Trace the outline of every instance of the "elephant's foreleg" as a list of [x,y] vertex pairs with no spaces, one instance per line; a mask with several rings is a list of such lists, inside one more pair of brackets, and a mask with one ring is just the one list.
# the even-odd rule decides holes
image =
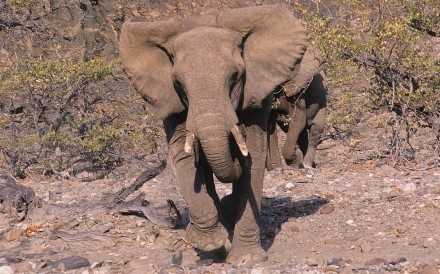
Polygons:
[[239,194],[236,221],[233,238],[233,247],[226,260],[231,263],[236,263],[246,257],[250,259],[247,263],[252,264],[266,260],[267,256],[265,251],[262,249],[260,241],[260,229],[259,224],[264,172],[267,145],[266,124],[257,123],[253,117],[260,117],[257,119],[261,119],[265,112],[261,111],[254,111],[246,116],[251,120],[246,126],[246,141],[249,151],[249,155],[245,161],[242,175],[236,183]]
[[187,239],[194,247],[206,251],[216,250],[224,245],[228,236],[227,230],[219,222],[218,210],[214,201],[216,196],[213,193],[213,183],[206,171],[201,163],[196,163],[194,153],[186,153],[184,150],[186,135],[185,123],[175,124],[169,122],[165,124],[169,145],[169,160],[182,194],[188,205],[190,216],[190,222],[187,228]]
[[278,142],[278,138],[275,118],[271,117],[269,118],[268,127],[268,145],[267,152],[266,165],[266,169],[270,171],[282,167],[281,156],[279,152]]
[[314,166],[314,162],[317,148],[321,137],[325,129],[325,122],[326,110],[325,108],[321,108],[316,115],[310,127],[309,132],[308,143],[307,150],[305,154],[303,163],[305,168],[311,168]]
[[306,126],[306,108],[304,99],[298,99],[298,101],[291,106],[289,113],[290,120],[289,127],[284,145],[282,151],[283,158],[285,159],[287,164],[290,165],[296,164],[297,165],[301,164],[302,159],[298,159],[297,154],[297,143],[299,136]]

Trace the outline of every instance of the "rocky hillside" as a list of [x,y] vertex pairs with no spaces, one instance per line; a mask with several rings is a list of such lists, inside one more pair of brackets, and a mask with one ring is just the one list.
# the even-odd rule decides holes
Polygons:
[[228,0],[224,1],[218,0],[214,1],[202,0],[195,1],[187,0],[173,0],[169,1],[153,0],[130,1],[114,0],[83,0],[79,1],[69,0],[56,1],[44,0],[40,1],[24,0],[7,0],[0,3],[0,39],[1,57],[0,61],[2,65],[12,65],[16,59],[22,57],[61,58],[70,57],[88,59],[99,56],[111,59],[117,58],[117,44],[119,31],[122,24],[126,19],[135,16],[143,16],[152,21],[168,18],[174,16],[182,16],[192,13],[196,13],[203,8],[221,8],[226,7],[230,8],[260,4],[264,2],[281,3],[286,2],[281,0],[277,1]]

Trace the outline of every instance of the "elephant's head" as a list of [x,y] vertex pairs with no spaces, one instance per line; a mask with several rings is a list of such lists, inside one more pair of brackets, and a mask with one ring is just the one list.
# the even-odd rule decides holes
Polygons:
[[252,108],[260,108],[264,99],[277,87],[295,76],[300,61],[309,43],[307,33],[299,21],[295,19],[287,8],[275,5],[225,10],[182,20],[171,20],[156,22],[147,22],[143,19],[134,18],[123,24],[120,41],[120,55],[122,63],[135,88],[147,102],[150,108],[159,118],[164,120],[171,115],[187,111],[186,129],[188,133],[184,150],[189,151],[195,138],[199,140],[205,155],[215,175],[223,182],[235,181],[240,175],[232,160],[229,144],[230,134],[234,136],[242,153],[247,154],[246,145],[237,128],[238,121],[237,112]]

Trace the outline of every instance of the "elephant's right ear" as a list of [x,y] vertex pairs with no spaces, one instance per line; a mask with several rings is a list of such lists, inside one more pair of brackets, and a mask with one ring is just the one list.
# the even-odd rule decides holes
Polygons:
[[121,62],[135,89],[149,105],[149,109],[159,118],[163,120],[173,114],[182,112],[185,109],[174,89],[172,78],[172,65],[171,60],[166,48],[166,44],[181,31],[182,22],[175,20],[170,20],[158,22],[147,22],[142,18],[132,18],[123,24],[121,32],[119,49]]

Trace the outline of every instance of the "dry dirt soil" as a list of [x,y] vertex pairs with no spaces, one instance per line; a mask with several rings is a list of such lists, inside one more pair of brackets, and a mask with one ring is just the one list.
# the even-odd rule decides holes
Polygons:
[[[287,167],[266,173],[261,218],[261,241],[269,256],[267,261],[247,269],[245,265],[230,266],[214,255],[199,252],[186,243],[184,227],[171,229],[152,224],[148,219],[132,215],[110,214],[66,214],[62,216],[48,216],[39,220],[15,222],[10,218],[0,216],[0,252],[0,273],[10,273],[11,269],[24,272],[55,273],[86,264],[82,268],[70,270],[71,273],[426,273],[438,273],[440,268],[440,169],[432,166],[418,169],[397,169],[374,160],[366,160],[365,151],[355,151],[342,141],[327,139],[321,144],[317,159],[318,167],[314,170],[298,170]],[[107,193],[113,193],[131,184],[138,174],[133,174],[125,178],[111,178],[90,182],[80,182],[75,180],[35,177],[18,182],[34,189],[37,195],[46,201],[55,204],[93,203]],[[144,191],[146,199],[156,206],[164,205],[167,199],[172,199],[187,221],[186,207],[170,171],[167,167],[164,172],[146,183],[133,196]],[[89,236],[72,241],[51,235],[51,231],[61,231],[77,235],[87,232]],[[84,261],[72,259],[74,264],[58,265],[54,261],[80,255]],[[216,187],[220,196],[230,193],[230,185],[217,183]],[[9,231],[20,231],[17,235],[5,234]],[[98,237],[89,237],[92,233]]]
[[[63,211],[55,216],[49,215],[17,222],[10,216],[0,214],[0,274],[17,272],[57,273],[65,271],[72,273],[346,273],[440,273],[440,176],[438,144],[425,128],[418,131],[421,140],[411,139],[417,151],[417,162],[399,170],[383,160],[381,149],[387,146],[388,138],[381,129],[370,131],[377,115],[366,113],[360,122],[365,128],[356,128],[356,134],[348,138],[329,132],[320,146],[316,161],[318,165],[315,170],[297,170],[286,167],[281,170],[266,172],[261,217],[261,241],[268,254],[268,261],[250,268],[242,264],[235,266],[224,263],[221,258],[194,250],[185,240],[184,225],[176,230],[159,226],[142,217],[131,215]],[[188,14],[192,8],[233,7],[286,1],[217,0],[177,1],[148,0],[52,1],[35,1],[32,9],[19,8],[4,20],[12,28],[0,30],[1,62],[12,66],[15,55],[26,56],[30,46],[39,57],[39,50],[61,44],[62,53],[71,52],[73,56],[103,56],[116,59],[117,31],[125,18],[142,15],[151,20]],[[145,164],[137,164],[123,170],[117,170],[102,180],[84,182],[70,178],[60,178],[32,175],[18,183],[32,188],[44,201],[57,205],[93,204],[107,193],[114,193],[132,184],[145,168]],[[148,182],[128,199],[145,192],[145,199],[158,207],[165,204],[167,199],[172,199],[186,220],[186,207],[170,171],[166,169],[163,173]],[[220,196],[228,194],[232,186],[218,183],[216,187]],[[55,237],[54,231],[69,233],[69,237]]]

